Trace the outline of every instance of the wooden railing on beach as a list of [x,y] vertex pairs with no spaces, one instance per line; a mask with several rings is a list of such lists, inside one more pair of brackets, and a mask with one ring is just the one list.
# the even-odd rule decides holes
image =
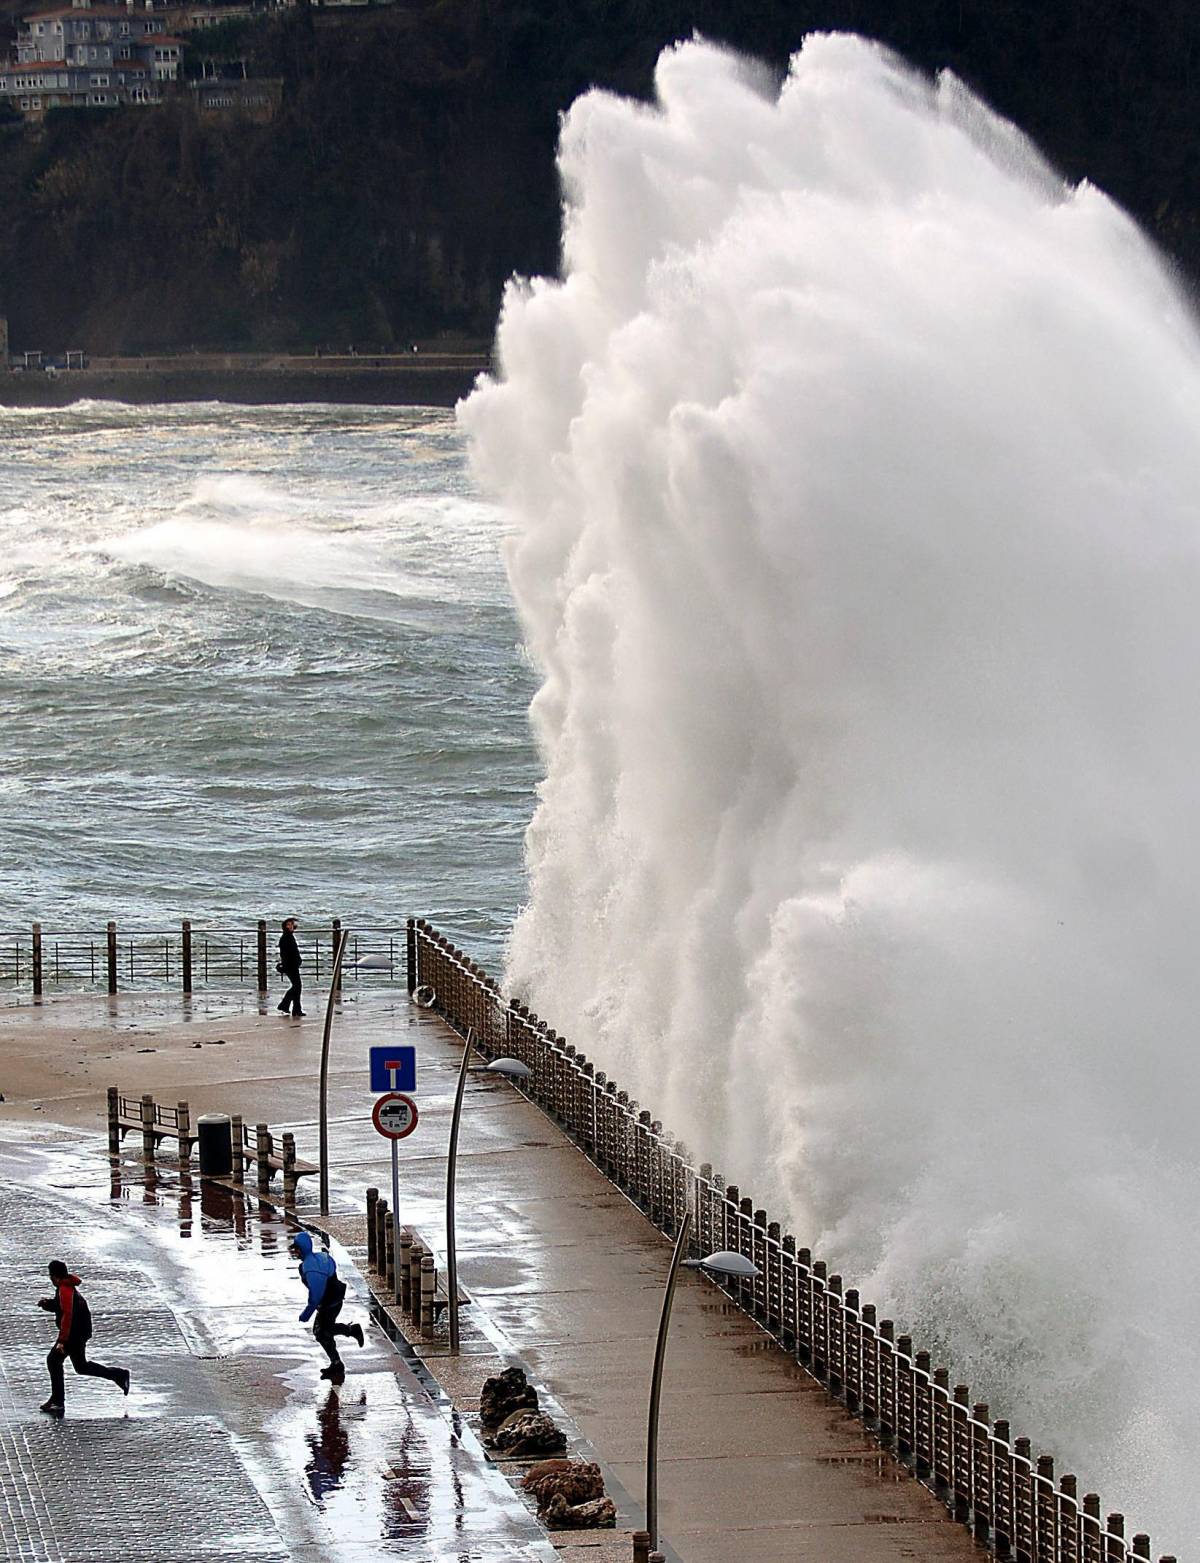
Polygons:
[[1076,1475],[1056,1476],[1053,1456],[1034,1452],[1029,1437],[1013,1437],[1007,1420],[991,1419],[989,1405],[973,1401],[968,1385],[950,1383],[950,1373],[877,1311],[744,1195],[706,1164],[694,1165],[686,1147],[538,1016],[504,995],[497,981],[424,920],[412,919],[407,927],[407,984],[418,1002],[433,1009],[488,1057],[515,1056],[533,1071],[523,1090],[667,1236],[676,1235],[684,1210],[692,1211],[695,1252],[731,1249],[751,1259],[761,1272],[755,1280],[724,1282],[726,1292],[942,1497],[955,1516],[1001,1557],[1024,1563],[1118,1563],[1151,1557],[1150,1539],[1142,1532],[1127,1539],[1124,1515],[1104,1512],[1097,1493],[1079,1494]]

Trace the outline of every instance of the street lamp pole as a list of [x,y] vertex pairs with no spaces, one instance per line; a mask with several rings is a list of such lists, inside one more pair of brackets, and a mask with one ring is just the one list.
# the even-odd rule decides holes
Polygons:
[[324,1025],[320,1070],[319,1103],[319,1198],[320,1214],[326,1217],[329,1213],[328,1081],[328,1069],[334,1006],[339,989],[342,962],[349,930],[340,928],[335,946]]
[[760,1275],[758,1267],[745,1256],[729,1250],[718,1251],[698,1260],[683,1260],[692,1223],[691,1210],[683,1214],[667,1278],[653,1364],[648,1421],[646,1485],[647,1529],[651,1558],[658,1557],[658,1492],[657,1469],[658,1427],[662,1375],[674,1293],[681,1264],[719,1277],[749,1279]]
[[[457,1150],[459,1129],[467,1075],[470,1069],[472,1032],[469,1028],[465,1040],[451,1122],[447,1166],[446,1204],[447,1296],[450,1352],[458,1353],[460,1340],[455,1215]],[[531,1074],[530,1068],[519,1059],[502,1057],[487,1065],[484,1072],[502,1075],[513,1080],[527,1080]]]
[[690,1210],[684,1213],[674,1248],[664,1294],[653,1363],[647,1433],[646,1498],[647,1527],[650,1552],[656,1551],[658,1544],[658,1515],[657,1460],[659,1414],[662,1374],[671,1313],[680,1264],[688,1241],[692,1219]]

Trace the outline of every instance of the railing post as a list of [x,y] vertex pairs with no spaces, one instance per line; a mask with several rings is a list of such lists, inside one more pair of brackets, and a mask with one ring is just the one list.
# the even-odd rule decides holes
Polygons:
[[107,981],[109,995],[116,994],[117,990],[117,927],[115,921],[110,920],[107,924]]
[[268,1124],[259,1122],[256,1126],[256,1161],[257,1183],[259,1193],[264,1195],[269,1193],[271,1176],[270,1157],[270,1138]]
[[190,1127],[190,1109],[187,1101],[178,1101],[177,1106],[177,1118],[179,1161],[181,1167],[186,1167],[190,1162],[191,1142]]
[[192,927],[190,919],[183,919],[181,927],[182,933],[182,990],[185,995],[191,995],[193,991],[192,948]]
[[153,1097],[148,1092],[141,1097],[141,1115],[143,1146],[143,1154],[146,1160],[153,1160],[155,1156],[154,1118],[155,1114]]
[[407,988],[409,995],[413,994],[417,985],[417,939],[416,918],[408,917],[406,924],[406,954]]
[[258,989],[260,993],[264,993],[268,990],[267,969],[267,925],[265,919],[259,919],[257,925],[257,973]]
[[40,922],[33,922],[32,927],[32,991],[35,998],[41,997],[43,992],[42,937],[42,928]]
[[108,1140],[109,1155],[118,1157],[120,1153],[119,1102],[119,1088],[111,1085],[107,1090]]
[[240,1185],[244,1182],[245,1150],[243,1119],[239,1113],[231,1116],[231,1138],[232,1160],[231,1175],[233,1183]]

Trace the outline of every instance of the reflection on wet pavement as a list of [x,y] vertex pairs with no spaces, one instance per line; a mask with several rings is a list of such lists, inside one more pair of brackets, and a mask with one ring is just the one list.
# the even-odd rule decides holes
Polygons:
[[[157,1167],[13,1140],[0,1143],[0,1284],[9,1303],[0,1323],[0,1554],[40,1562],[105,1563],[234,1557],[265,1563],[362,1563],[376,1558],[487,1563],[555,1557],[528,1510],[484,1460],[472,1436],[429,1396],[370,1316],[365,1288],[340,1249],[333,1251],[349,1290],[341,1321],[364,1323],[365,1348],[346,1341],[345,1382],[333,1386],[318,1376],[326,1358],[298,1315],[306,1299],[288,1248],[290,1225],[271,1208],[160,1163]],[[127,1401],[111,1383],[66,1373],[66,1417],[54,1422],[39,1414],[54,1323],[34,1303],[50,1292],[44,1265],[59,1257],[82,1278],[96,1328],[88,1355],[133,1369],[133,1388]]]

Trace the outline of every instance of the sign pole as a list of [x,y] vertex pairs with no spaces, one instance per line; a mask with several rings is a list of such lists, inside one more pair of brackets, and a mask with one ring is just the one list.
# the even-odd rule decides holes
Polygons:
[[[392,1211],[393,1231],[393,1249],[395,1257],[395,1264],[399,1265],[401,1250],[400,1239],[399,1192],[398,1169],[398,1139],[392,1138],[391,1145]],[[397,1073],[396,1068],[390,1068],[389,1073],[390,1088],[396,1090]]]

